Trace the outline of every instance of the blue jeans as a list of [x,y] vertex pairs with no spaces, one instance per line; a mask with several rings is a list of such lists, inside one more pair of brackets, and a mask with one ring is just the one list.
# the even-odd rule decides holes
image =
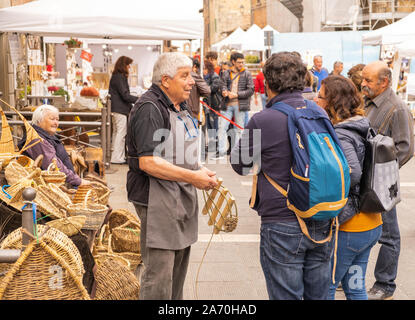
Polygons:
[[397,276],[398,266],[398,261],[400,253],[400,232],[397,217],[396,207],[388,212],[383,212],[382,215],[383,227],[382,234],[379,240],[381,247],[380,247],[374,273],[376,280],[374,287],[379,288],[389,293],[393,294],[396,288],[395,280]]
[[[330,257],[332,252],[334,236],[330,241],[323,244],[316,244],[310,240],[303,234],[297,221],[291,222],[265,223],[261,225],[260,259],[261,264],[264,274],[268,293],[270,300],[321,300],[326,299],[329,286],[330,276]],[[325,238],[329,235],[330,221],[310,221],[306,222],[311,237],[316,240],[320,240]]]
[[[329,300],[335,300],[335,290],[341,281],[345,295],[348,300],[367,300],[367,295],[365,283],[365,277],[370,251],[380,238],[382,230],[382,226],[381,225],[371,230],[362,232],[349,232],[339,231],[337,254],[337,260],[335,274],[335,284],[332,283],[332,279],[330,279],[330,286],[328,296]],[[331,265],[331,272],[333,272],[332,268],[334,259],[334,255],[333,254]]]
[[[226,154],[227,136],[227,130],[229,126],[230,122],[223,118],[219,116],[218,123],[218,150],[220,154]],[[240,127],[244,128],[245,113],[243,111],[239,111],[239,106],[238,105],[234,106],[228,106],[226,110],[219,112],[231,121],[234,116],[234,122],[240,126]],[[236,137],[235,142],[240,139],[242,133],[242,129],[235,128],[236,132]]]

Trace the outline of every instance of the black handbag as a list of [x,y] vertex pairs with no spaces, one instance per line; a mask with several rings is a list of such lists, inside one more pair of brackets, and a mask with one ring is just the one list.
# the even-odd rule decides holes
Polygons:
[[362,176],[360,186],[360,211],[367,213],[376,213],[389,211],[400,202],[399,165],[395,146],[393,138],[376,133],[374,129],[370,128],[367,135],[365,155]]

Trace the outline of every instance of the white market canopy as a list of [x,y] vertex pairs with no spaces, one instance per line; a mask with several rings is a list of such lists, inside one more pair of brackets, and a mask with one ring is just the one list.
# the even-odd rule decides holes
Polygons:
[[242,51],[263,51],[265,50],[264,41],[264,32],[258,25],[254,24],[245,32],[244,41],[242,44]]
[[403,42],[407,40],[415,41],[415,12],[413,12],[400,20],[394,23],[373,31],[367,33],[363,35],[362,39],[363,45],[394,45]]
[[0,32],[12,32],[54,37],[67,37],[123,39],[180,40],[203,39],[203,18],[199,10],[199,1],[189,0],[180,0],[180,2],[168,0],[154,0],[150,1],[140,0],[39,0],[17,6],[0,9]]
[[262,29],[254,23],[247,31],[244,31],[239,27],[232,33],[226,38],[217,43],[212,45],[212,49],[219,50],[223,47],[228,46],[240,49],[243,51],[265,51],[264,40],[264,31],[272,31],[277,34],[279,32],[268,25]]
[[222,47],[227,46],[240,46],[243,41],[245,32],[239,27],[234,31],[229,35],[229,36],[222,40],[212,45],[212,48],[218,50]]

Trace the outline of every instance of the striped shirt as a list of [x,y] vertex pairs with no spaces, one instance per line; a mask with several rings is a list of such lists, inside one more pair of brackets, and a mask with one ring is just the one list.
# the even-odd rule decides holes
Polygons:
[[365,96],[365,112],[370,122],[372,128],[382,135],[393,137],[396,148],[400,167],[402,166],[411,159],[414,153],[414,122],[413,117],[407,106],[405,104],[393,91],[390,87],[387,89],[372,100]]

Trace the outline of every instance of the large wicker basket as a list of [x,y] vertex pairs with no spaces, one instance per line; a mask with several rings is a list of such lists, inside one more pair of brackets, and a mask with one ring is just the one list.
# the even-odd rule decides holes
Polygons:
[[135,276],[124,264],[120,262],[118,258],[112,257],[109,255],[96,260],[97,264],[96,281],[97,282],[95,298],[97,300],[138,300],[140,287],[138,279]]
[[[17,300],[37,299],[42,300],[74,300],[83,299],[88,300],[90,298],[85,288],[82,284],[82,279],[83,267],[81,258],[77,249],[70,239],[61,232],[52,228],[45,230],[46,226],[38,226],[39,238],[31,241],[17,261],[11,265],[6,274],[0,283],[0,299]],[[19,240],[21,248],[21,229],[14,234],[9,235],[2,244],[1,248],[19,248]],[[78,269],[82,266],[82,272]]]
[[28,176],[30,172],[27,168],[25,168],[15,160],[13,160],[5,167],[4,171],[5,173],[5,177],[9,185],[12,185],[20,181],[20,179],[24,178]]
[[[82,279],[84,272],[84,266],[79,251],[72,241],[65,234],[58,230],[44,225],[37,225],[37,230],[38,238],[41,238],[64,259],[70,265],[72,269],[79,278]],[[0,244],[0,249],[22,249],[22,228],[18,228],[9,234]]]

